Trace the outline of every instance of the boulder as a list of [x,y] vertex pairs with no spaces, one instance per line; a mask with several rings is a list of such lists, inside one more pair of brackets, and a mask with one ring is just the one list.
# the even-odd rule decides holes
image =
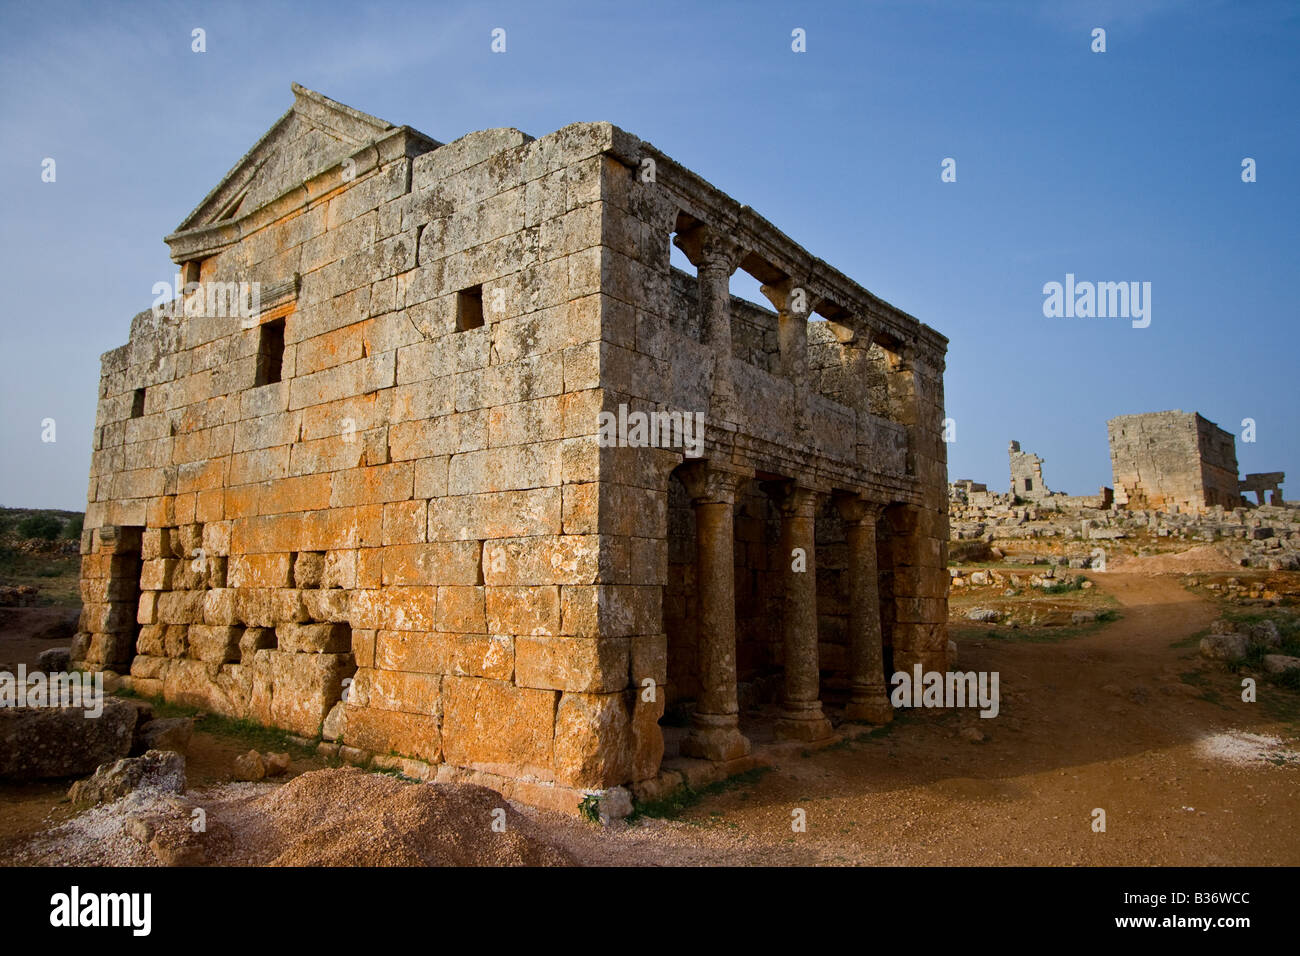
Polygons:
[[1249,649],[1249,644],[1245,635],[1234,633],[1212,633],[1202,639],[1200,643],[1200,652],[1203,657],[1212,660],[1235,662],[1244,659]]
[[49,648],[41,652],[38,657],[38,670],[44,673],[67,672],[70,667],[70,646],[61,648]]
[[255,750],[251,750],[246,753],[235,758],[234,765],[234,778],[241,781],[259,781],[265,778],[267,771],[261,755]]
[[184,826],[160,826],[147,844],[162,866],[199,866],[207,862],[207,854],[201,836]]
[[68,794],[75,805],[85,806],[114,801],[135,791],[144,789],[167,793],[184,793],[186,788],[185,761],[181,755],[170,751],[151,750],[140,756],[124,758],[98,768],[91,777],[73,784]]
[[129,754],[137,721],[137,709],[129,702],[113,698],[104,698],[102,714],[91,716],[93,711],[78,707],[0,707],[0,779],[29,780],[80,776],[92,773],[103,764],[112,762]]
[[1300,671],[1300,657],[1275,654],[1263,656],[1263,665],[1266,671],[1272,674],[1283,674]]
[[143,723],[137,729],[132,753],[141,754],[149,750],[172,751],[184,755],[187,751],[193,733],[194,721],[191,717],[153,719]]
[[1281,646],[1282,640],[1277,624],[1271,620],[1262,620],[1244,625],[1242,629],[1252,646],[1264,648],[1277,648]]
[[625,818],[633,812],[634,806],[631,792],[621,786],[606,789],[599,797],[599,814],[601,821],[607,823],[611,820]]
[[992,609],[982,608],[973,608],[967,612],[966,616],[968,620],[986,623],[996,623],[1001,620],[1002,616],[1000,612]]
[[1071,616],[1071,623],[1075,625],[1095,623],[1097,619],[1097,613],[1093,611],[1074,611]]
[[287,772],[290,761],[290,755],[286,752],[268,753],[263,756],[263,762],[265,769],[266,776],[280,776]]

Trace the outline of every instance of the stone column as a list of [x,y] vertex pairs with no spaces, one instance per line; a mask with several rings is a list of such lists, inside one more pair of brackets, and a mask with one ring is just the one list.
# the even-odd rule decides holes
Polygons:
[[[784,563],[784,612],[783,616],[784,672],[785,685],[782,713],[775,728],[778,738],[810,741],[821,740],[833,735],[831,725],[823,715],[820,697],[820,679],[816,585],[815,540],[815,515],[819,495],[814,489],[791,484],[786,487],[780,501],[782,515],[781,536],[781,559]],[[802,551],[802,561],[796,550]]]
[[883,672],[882,633],[876,548],[876,523],[885,506],[859,497],[846,497],[836,501],[845,527],[848,554],[848,586],[850,602],[849,634],[850,638],[850,697],[845,709],[845,719],[880,724],[891,722],[893,713]]
[[807,325],[809,317],[819,301],[808,292],[806,286],[790,278],[777,283],[761,285],[760,290],[778,312],[778,341],[780,352],[781,375],[801,388],[807,384],[807,350],[808,344]]
[[908,446],[906,452],[906,473],[913,476],[916,472],[916,449],[919,440],[917,398],[914,363],[914,348],[909,344],[900,344],[896,349],[886,348],[888,367],[886,378],[890,407],[890,418],[906,426],[908,438]]
[[750,742],[739,732],[737,696],[733,513],[736,488],[748,476],[740,471],[724,469],[705,461],[687,465],[678,473],[693,501],[696,530],[697,625],[698,655],[702,688],[689,734],[681,743],[682,755],[725,762],[749,754]]
[[674,240],[697,269],[702,342],[712,349],[715,359],[710,416],[716,420],[734,420],[735,394],[731,368],[732,346],[729,280],[745,254],[745,250],[722,229],[701,224]]
[[786,279],[778,283],[761,286],[761,291],[778,312],[778,341],[780,352],[780,375],[792,384],[794,400],[793,413],[793,425],[796,436],[802,438],[810,427],[807,400],[810,389],[808,362],[808,319],[820,300],[812,296],[805,286],[792,279]]
[[845,389],[842,401],[860,413],[870,414],[870,397],[867,386],[872,374],[872,361],[870,356],[873,334],[869,327],[851,325],[841,322],[827,320],[827,326],[841,346],[841,362],[845,372]]

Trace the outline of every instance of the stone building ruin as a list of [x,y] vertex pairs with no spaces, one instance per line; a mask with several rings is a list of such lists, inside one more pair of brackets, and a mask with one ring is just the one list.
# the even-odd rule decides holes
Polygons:
[[[1261,507],[1266,504],[1281,507],[1286,505],[1280,486],[1285,482],[1285,472],[1272,472],[1270,473],[1248,473],[1239,482],[1238,488],[1244,499],[1248,501],[1247,494],[1254,494],[1256,498],[1256,504]],[[1269,494],[1269,501],[1265,501],[1265,493]]]
[[1107,422],[1116,504],[1129,509],[1184,510],[1203,512],[1218,505],[1230,509],[1241,504],[1234,436],[1198,414],[1173,410],[1115,417]]
[[1019,441],[1012,440],[1009,445],[1009,459],[1011,479],[1011,495],[1031,501],[1046,497],[1052,494],[1043,481],[1042,468],[1043,459],[1036,455],[1022,451]]
[[[127,672],[139,693],[287,729],[357,763],[386,761],[429,779],[483,782],[516,799],[572,811],[587,794],[648,793],[674,780],[664,758],[733,764],[751,751],[751,736],[814,741],[832,734],[831,718],[887,721],[886,669],[946,669],[947,513],[942,379],[947,339],[873,295],[651,145],[607,123],[578,123],[536,140],[514,129],[486,129],[444,145],[294,85],[294,104],[169,237],[183,299],[134,317],[128,344],[104,354],[82,551],[84,611],[73,657],[87,667]],[[620,411],[704,413],[703,452],[598,440],[597,418]],[[730,296],[729,279],[740,268],[760,280],[771,310]],[[759,729],[740,705],[760,702],[772,690],[773,720]],[[210,307],[212,286],[238,290],[239,314]],[[670,267],[670,243],[694,264],[696,276]],[[661,725],[666,710],[687,715],[687,728]]]

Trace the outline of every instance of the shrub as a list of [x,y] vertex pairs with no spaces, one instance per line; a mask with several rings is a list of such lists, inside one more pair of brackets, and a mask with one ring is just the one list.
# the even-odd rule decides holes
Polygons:
[[18,534],[24,538],[40,538],[46,540],[55,540],[63,532],[64,522],[55,516],[47,514],[32,514],[19,521],[17,527]]

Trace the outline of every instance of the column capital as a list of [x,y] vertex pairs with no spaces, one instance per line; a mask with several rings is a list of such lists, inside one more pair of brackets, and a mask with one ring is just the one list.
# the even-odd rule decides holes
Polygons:
[[760,290],[780,314],[805,319],[809,319],[816,308],[824,299],[812,293],[806,280],[788,278],[779,282],[760,286]]
[[693,501],[700,502],[734,503],[735,493],[740,484],[753,477],[754,472],[735,465],[707,460],[701,460],[684,464],[675,471]]
[[859,495],[835,495],[835,503],[844,524],[856,524],[869,521],[874,523],[888,506],[887,502],[874,501]]
[[810,516],[814,514],[817,507],[830,493],[829,488],[810,481],[799,479],[775,479],[762,482],[761,487],[773,500],[784,514]]
[[885,348],[886,355],[891,372],[913,372],[916,358],[916,347],[914,343],[908,342],[902,342],[896,346]]
[[869,350],[875,340],[875,332],[869,325],[861,324],[853,324],[832,320],[827,320],[827,325],[839,344],[849,349],[862,350]]
[[713,269],[725,272],[728,276],[735,272],[748,251],[725,230],[702,222],[684,233],[678,233],[673,240],[697,269]]

